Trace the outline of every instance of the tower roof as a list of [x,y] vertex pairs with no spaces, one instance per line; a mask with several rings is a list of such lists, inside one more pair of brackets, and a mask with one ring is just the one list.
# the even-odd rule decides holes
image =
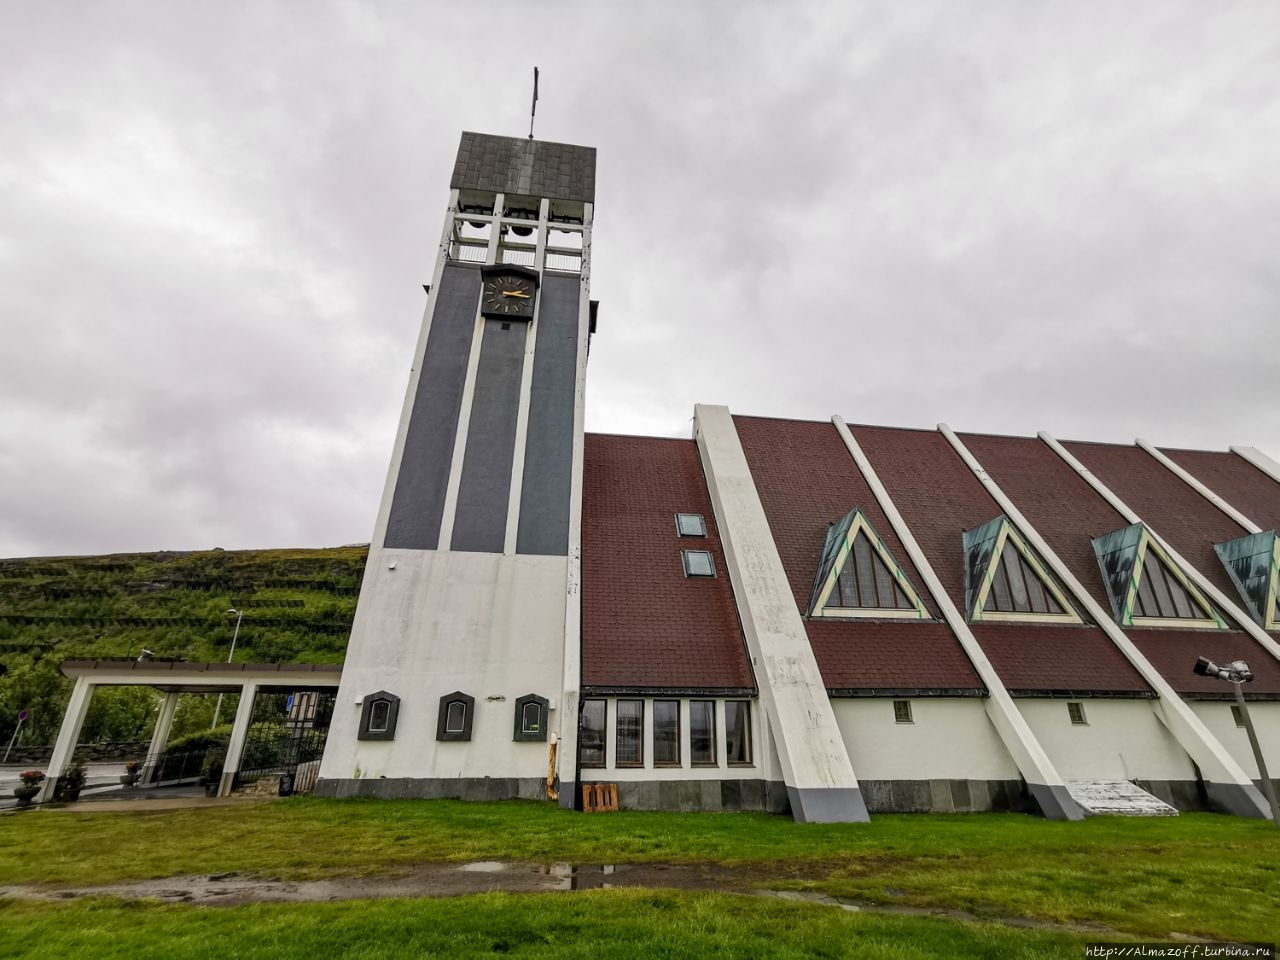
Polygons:
[[582,202],[594,202],[596,148],[510,137],[463,132],[450,187]]

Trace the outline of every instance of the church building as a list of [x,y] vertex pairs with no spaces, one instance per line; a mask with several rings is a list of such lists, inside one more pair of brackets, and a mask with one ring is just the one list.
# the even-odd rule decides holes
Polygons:
[[[590,297],[596,150],[587,147],[464,132],[459,147],[432,280],[317,786],[321,796],[551,798],[574,808],[604,783],[623,809],[776,811],[806,822],[861,821],[879,812],[1020,810],[1071,821],[1097,811],[1213,809],[1256,818],[1270,815],[1244,722],[1252,718],[1270,770],[1280,770],[1279,464],[1251,447],[1214,452],[966,433],[743,415],[718,405],[696,405],[689,439],[585,434],[583,400],[597,307]],[[1193,671],[1199,658],[1248,666],[1247,714],[1229,682]]]

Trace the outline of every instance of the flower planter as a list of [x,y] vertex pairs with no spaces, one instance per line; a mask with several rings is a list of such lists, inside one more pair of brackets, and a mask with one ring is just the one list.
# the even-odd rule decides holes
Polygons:
[[25,785],[14,788],[13,794],[17,798],[19,807],[28,807],[32,805],[34,798],[40,791],[40,784]]

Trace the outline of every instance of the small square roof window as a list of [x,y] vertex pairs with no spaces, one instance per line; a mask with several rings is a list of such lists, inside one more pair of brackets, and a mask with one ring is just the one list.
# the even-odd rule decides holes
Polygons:
[[715,577],[714,563],[712,555],[709,551],[691,550],[684,550],[683,555],[684,572],[687,577]]
[[677,513],[676,518],[676,523],[679,536],[684,537],[705,537],[707,534],[705,521],[703,515],[687,513]]

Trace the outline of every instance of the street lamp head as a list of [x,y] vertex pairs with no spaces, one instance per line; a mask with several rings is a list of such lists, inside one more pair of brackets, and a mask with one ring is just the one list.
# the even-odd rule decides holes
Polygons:
[[241,611],[237,609],[233,608],[229,608],[226,612],[227,615],[241,615]]
[[1246,661],[1238,660],[1224,666],[1219,666],[1211,660],[1205,657],[1199,657],[1193,668],[1195,674],[1234,683],[1241,683],[1253,681],[1254,676]]

